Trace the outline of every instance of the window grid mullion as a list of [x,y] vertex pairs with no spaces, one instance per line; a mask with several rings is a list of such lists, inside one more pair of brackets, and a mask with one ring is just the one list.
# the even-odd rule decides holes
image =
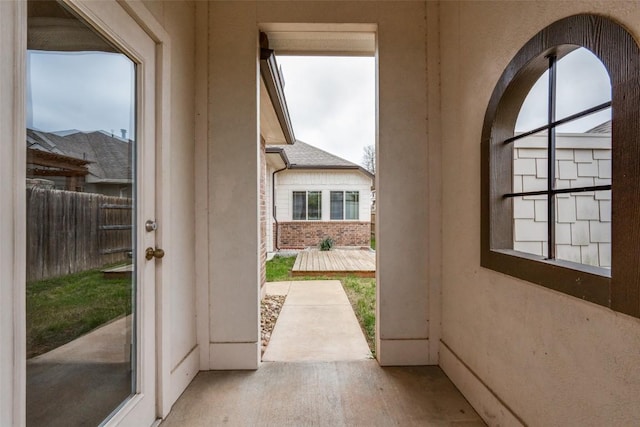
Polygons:
[[[555,188],[556,138],[556,126],[550,126],[548,133],[548,160],[547,164],[548,172],[548,178],[547,187],[548,191],[547,198],[547,242],[548,248],[547,253],[548,259],[556,259],[555,242],[555,197],[553,193]],[[551,124],[555,122],[556,118],[556,109],[557,59],[554,54],[549,57],[549,88],[548,111],[548,123]]]
[[[594,191],[603,191],[612,190],[612,184],[606,184],[608,185],[603,185],[583,187],[567,188],[555,189],[550,193],[553,195],[571,193],[576,193]],[[539,190],[537,191],[517,192],[504,194],[502,198],[509,198],[527,196],[548,195],[550,191],[546,190]]]
[[346,194],[347,190],[343,191],[343,220],[347,221],[347,201]]
[[544,125],[508,138],[503,141],[504,144],[508,144],[535,134],[549,129],[552,127],[558,127],[564,124],[569,123],[590,115],[607,109],[611,107],[611,100],[606,102],[571,115]]

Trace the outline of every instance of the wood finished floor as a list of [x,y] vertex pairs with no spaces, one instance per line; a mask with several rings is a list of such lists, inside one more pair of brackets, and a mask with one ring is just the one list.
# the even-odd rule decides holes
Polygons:
[[175,405],[161,427],[186,426],[423,426],[485,426],[481,419],[438,366],[381,368],[375,360],[366,361],[295,363],[266,362],[256,371],[212,371],[199,373]]

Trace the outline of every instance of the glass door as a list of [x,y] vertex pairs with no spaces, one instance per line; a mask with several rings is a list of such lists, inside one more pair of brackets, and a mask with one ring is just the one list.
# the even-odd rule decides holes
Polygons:
[[[136,58],[110,40],[105,29],[96,30],[84,16],[96,13],[106,23],[113,19],[115,27],[127,25],[112,14],[100,16],[104,8],[115,8],[120,14],[124,13],[117,4],[96,6],[95,10],[69,7],[66,3],[51,1],[28,1],[27,110],[26,148],[27,254],[26,313],[27,319],[27,426],[99,425],[133,406],[148,408],[136,419],[152,421],[154,417],[155,355],[153,336],[154,267],[145,257],[145,246],[154,247],[155,227],[140,227],[144,220],[153,219],[154,187],[145,177],[153,177],[153,90],[153,58]],[[152,250],[150,260],[163,254]],[[141,40],[149,47],[150,40]]]

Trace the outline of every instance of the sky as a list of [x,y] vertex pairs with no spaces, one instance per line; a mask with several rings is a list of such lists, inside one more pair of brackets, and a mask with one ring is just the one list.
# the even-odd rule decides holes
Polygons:
[[48,132],[75,129],[83,131],[106,130],[120,136],[120,129],[127,129],[127,137],[131,137],[134,131],[133,112],[134,80],[134,63],[124,55],[111,53],[56,53],[36,51],[29,51],[28,64],[27,126]]
[[[605,67],[596,56],[586,49],[580,48],[563,57],[557,64],[557,95],[556,120],[611,100],[611,93],[610,80]],[[522,107],[516,123],[516,131],[527,131],[547,123],[548,72],[545,72],[538,80],[525,100]],[[610,110],[606,110],[573,122],[569,123],[558,128],[557,132],[584,132],[612,118]]]
[[365,145],[375,145],[375,57],[322,57],[278,56],[277,61],[281,69],[285,84],[284,91],[295,135],[298,140],[308,143],[357,164],[361,164]]
[[[362,162],[364,146],[375,145],[375,59],[371,57],[317,57],[279,56],[277,60],[284,78],[286,99],[295,135],[298,139],[358,164]],[[120,135],[120,129],[125,128],[129,137],[133,134],[133,87],[134,65],[125,55],[102,53],[46,53],[34,51],[29,53],[28,125],[47,132],[74,129],[86,131],[103,130]],[[578,110],[610,100],[610,84],[606,70],[596,57],[584,49],[578,49],[558,62],[558,95],[561,100],[557,109],[557,118],[563,117]],[[535,128],[546,120],[547,83],[545,74],[540,78],[523,104],[516,126],[517,131]],[[609,110],[559,128],[560,132],[584,132],[611,118]]]

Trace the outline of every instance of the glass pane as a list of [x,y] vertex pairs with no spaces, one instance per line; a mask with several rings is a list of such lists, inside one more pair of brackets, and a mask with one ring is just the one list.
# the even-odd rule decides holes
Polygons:
[[306,220],[306,192],[302,191],[294,191],[293,194],[293,217],[292,215],[293,220]]
[[519,251],[541,256],[547,256],[547,243],[548,239],[547,218],[547,201],[546,196],[539,196],[535,199],[524,197],[515,197],[512,199],[513,203],[514,221],[514,249]]
[[545,71],[536,82],[525,99],[522,105],[516,121],[515,130],[516,133],[522,133],[548,124],[548,98],[549,76],[548,71]]
[[345,206],[345,219],[350,220],[357,220],[359,217],[359,192],[355,191],[346,191],[345,194],[346,205]]
[[308,193],[308,220],[321,220],[321,192],[317,191],[312,191]]
[[[513,189],[514,193],[547,190],[548,174],[548,139],[547,132],[545,131],[521,139],[514,142]],[[527,198],[538,199],[546,199],[545,195],[540,196],[526,196]]]
[[344,201],[343,197],[344,193],[341,191],[330,191],[330,220],[343,220],[343,201]]
[[27,273],[26,296],[27,324],[27,422],[28,426],[77,425],[98,425],[135,391],[135,304],[135,265],[135,185],[135,63],[102,39],[88,26],[55,2],[29,2],[27,71],[28,109],[27,136]]
[[558,127],[556,131],[556,188],[560,189],[569,188],[576,188],[611,184],[611,108],[598,113],[591,115]]
[[610,268],[611,264],[611,191],[599,191],[591,193],[571,193],[557,196],[556,207],[556,258],[583,264],[600,267]]
[[602,62],[590,51],[584,48],[579,48],[560,59],[557,64],[556,119],[560,119],[577,113],[600,104],[611,101],[611,85],[609,75]]

